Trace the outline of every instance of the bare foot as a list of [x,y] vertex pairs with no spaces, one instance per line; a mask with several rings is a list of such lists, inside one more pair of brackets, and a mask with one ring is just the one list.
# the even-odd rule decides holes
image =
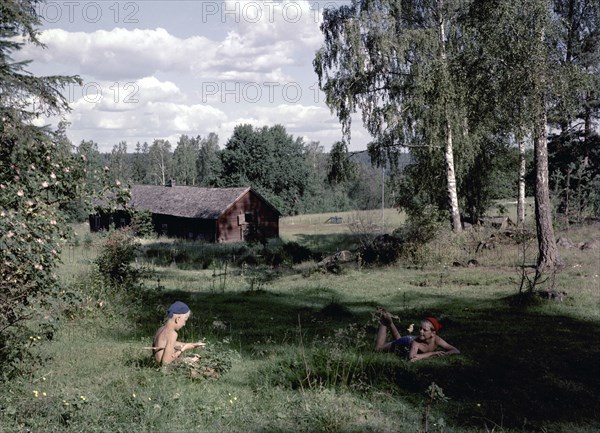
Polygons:
[[389,328],[392,324],[392,315],[383,308],[382,307],[378,307],[376,315],[379,317],[379,320],[381,324]]

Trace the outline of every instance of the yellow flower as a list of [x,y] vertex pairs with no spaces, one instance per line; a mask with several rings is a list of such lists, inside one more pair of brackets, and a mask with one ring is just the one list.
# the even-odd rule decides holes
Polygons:
[[45,397],[47,395],[46,392],[44,392],[41,394]]
[[36,390],[34,390],[33,393],[34,397],[38,398],[36,397],[38,397],[38,393],[40,393]]
[[132,395],[133,398],[136,398],[136,394],[134,392]]
[[86,397],[82,395],[81,394],[80,399],[83,401],[87,400],[86,399]]

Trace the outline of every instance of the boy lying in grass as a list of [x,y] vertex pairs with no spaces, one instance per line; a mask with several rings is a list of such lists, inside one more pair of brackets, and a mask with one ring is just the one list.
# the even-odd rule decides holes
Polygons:
[[[409,349],[408,356],[410,362],[432,357],[455,354],[461,353],[457,348],[449,344],[438,335],[441,325],[435,318],[429,317],[425,318],[421,323],[419,336],[401,336],[393,322],[391,314],[381,308],[377,311],[380,316],[380,325],[377,333],[375,350],[385,352],[394,352],[400,348]],[[386,342],[387,330],[390,329],[394,340],[390,342]]]
[[154,336],[153,343],[153,356],[158,364],[162,366],[176,362],[184,362],[187,364],[193,364],[198,362],[200,358],[199,354],[189,357],[181,357],[182,353],[186,351],[205,346],[205,344],[200,342],[196,343],[182,343],[177,341],[177,331],[184,327],[191,313],[190,308],[184,303],[180,301],[176,301],[169,308],[167,312],[168,319],[163,326],[158,329]]

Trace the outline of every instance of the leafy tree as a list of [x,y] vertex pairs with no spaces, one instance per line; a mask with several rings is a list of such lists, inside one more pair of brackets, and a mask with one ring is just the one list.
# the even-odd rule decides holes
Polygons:
[[186,135],[182,135],[180,138],[173,154],[173,174],[178,185],[196,185],[197,181],[197,174],[196,161],[199,150],[199,138],[191,138]]
[[68,102],[60,92],[71,83],[81,83],[79,78],[58,76],[40,77],[28,73],[26,69],[29,62],[14,62],[10,55],[23,47],[20,37],[24,35],[32,44],[42,45],[37,38],[36,28],[40,23],[36,8],[37,1],[0,2],[0,255],[0,359],[4,377],[10,373],[6,360],[17,361],[27,355],[16,341],[20,332],[27,327],[34,328],[35,324],[50,325],[43,312],[52,310],[52,298],[58,294],[58,284],[54,271],[59,260],[61,242],[68,232],[60,206],[76,198],[78,191],[72,186],[79,184],[83,176],[83,168],[61,131],[56,133],[47,128],[34,126],[31,121],[41,115],[57,115],[68,110]]
[[[552,209],[549,194],[548,138],[547,134],[548,118],[552,118],[557,110],[563,113],[568,112],[564,108],[572,98],[564,98],[565,93],[558,90],[565,88],[566,77],[572,74],[560,59],[561,39],[556,32],[557,24],[563,20],[553,7],[565,3],[560,1],[538,0],[529,0],[518,3],[502,0],[486,1],[478,0],[473,3],[471,16],[475,23],[471,28],[475,33],[469,33],[470,38],[482,41],[471,50],[478,53],[472,64],[477,66],[471,76],[483,78],[480,83],[472,83],[480,101],[490,101],[483,113],[493,113],[488,118],[496,119],[503,131],[513,133],[520,145],[521,152],[519,201],[522,202],[523,191],[524,137],[531,134],[534,148],[535,192],[535,211],[538,246],[538,259],[537,268],[538,276],[546,270],[556,268],[562,261],[558,253],[552,222]],[[579,93],[580,86],[571,84],[569,92]],[[523,217],[521,206],[519,220]],[[578,2],[570,2],[573,7]]]
[[243,186],[248,185],[253,187],[263,194],[284,214],[297,214],[301,209],[303,200],[308,184],[308,169],[304,155],[304,144],[301,138],[294,138],[286,132],[284,127],[279,125],[254,129],[251,125],[239,125],[234,128],[233,136],[228,140],[225,148],[221,153],[221,158],[223,165],[223,175],[222,179],[225,186]]
[[144,183],[148,174],[149,156],[149,147],[147,141],[141,144],[137,141],[135,154],[133,155],[132,166],[131,170],[133,183],[138,184]]
[[168,140],[155,139],[149,150],[148,157],[149,161],[148,176],[151,184],[158,185],[166,185],[167,181],[171,179],[172,163],[171,145]]
[[222,169],[221,159],[219,153],[220,152],[218,143],[219,139],[218,135],[212,132],[207,137],[200,140],[200,147],[196,163],[198,176],[198,182],[200,186],[219,186]]
[[334,143],[330,152],[328,162],[328,171],[327,180],[330,185],[335,185],[352,180],[356,174],[356,166],[354,162],[349,159],[348,151],[346,143],[342,141]]
[[124,140],[113,147],[109,160],[109,180],[116,185],[126,184],[130,183],[130,177],[131,168],[127,156],[127,144]]
[[549,140],[549,156],[552,175],[553,189],[558,192],[558,209],[568,222],[570,218],[580,221],[586,212],[594,213],[593,204],[599,194],[596,185],[600,178],[600,137],[597,131],[598,117],[600,106],[598,91],[600,84],[600,3],[589,0],[554,0],[554,13],[557,18],[555,45],[561,74],[554,74],[558,79],[558,83],[554,84],[555,95],[549,114],[549,122],[555,126]]
[[[375,160],[381,164],[385,157],[394,163],[402,146],[424,149],[422,161],[430,165],[419,173],[444,173],[447,208],[454,230],[461,231],[454,159],[454,138],[458,137],[466,141],[464,131],[465,112],[463,100],[464,89],[458,77],[453,76],[451,66],[455,53],[460,47],[460,32],[454,27],[464,2],[459,0],[426,0],[410,2],[387,0],[353,0],[351,4],[325,10],[322,28],[326,43],[317,53],[314,64],[321,88],[326,93],[326,102],[342,122],[344,135],[349,138],[352,113],[361,109],[364,124],[374,139],[369,148]],[[440,184],[435,181],[438,192]]]

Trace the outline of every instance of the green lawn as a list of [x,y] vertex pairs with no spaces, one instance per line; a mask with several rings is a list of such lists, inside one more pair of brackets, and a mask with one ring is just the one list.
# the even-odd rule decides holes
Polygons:
[[[216,263],[203,269],[140,258],[139,263],[149,265],[144,284],[153,291],[140,303],[129,306],[97,292],[82,297],[80,309],[64,320],[52,341],[39,340],[35,350],[47,359],[31,376],[12,382],[0,398],[0,432],[128,432],[423,432],[423,414],[428,401],[425,391],[434,381],[448,398],[433,400],[428,424],[430,432],[599,432],[600,370],[599,365],[600,302],[599,251],[561,250],[567,265],[557,277],[557,288],[569,292],[563,303],[539,300],[525,305],[515,305],[522,251],[507,244],[475,254],[476,235],[466,235],[457,240],[448,237],[431,246],[432,261],[425,266],[400,265],[381,268],[348,266],[340,275],[313,272],[311,262],[271,271],[271,279],[252,287],[253,274],[230,265],[226,270]],[[181,333],[182,340],[204,339],[208,344],[207,360],[229,368],[219,379],[192,379],[182,372],[157,369],[149,360],[147,347],[169,304],[177,298],[188,303],[194,313]],[[376,324],[371,315],[380,304],[402,317],[399,326],[402,331],[425,315],[439,315],[444,326],[442,336],[461,350],[462,355],[410,363],[396,355],[372,353]],[[95,253],[94,247],[67,249],[61,275],[66,282],[82,280]],[[318,240],[300,232],[287,239],[326,249],[343,241],[345,233],[336,226],[329,235],[321,226]],[[565,233],[576,242],[598,235],[597,227]],[[476,257],[479,267],[452,267],[452,261],[463,261]],[[292,230],[282,223],[282,234]]]

